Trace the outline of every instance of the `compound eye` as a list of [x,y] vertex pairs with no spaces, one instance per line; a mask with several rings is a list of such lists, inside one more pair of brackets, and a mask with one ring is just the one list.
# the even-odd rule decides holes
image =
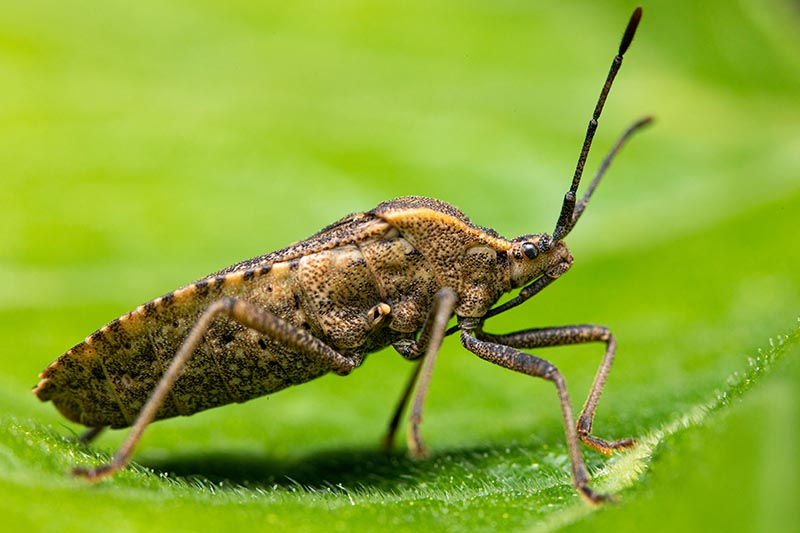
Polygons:
[[522,246],[522,250],[525,256],[529,259],[535,259],[539,255],[539,251],[533,243],[529,242],[525,242]]

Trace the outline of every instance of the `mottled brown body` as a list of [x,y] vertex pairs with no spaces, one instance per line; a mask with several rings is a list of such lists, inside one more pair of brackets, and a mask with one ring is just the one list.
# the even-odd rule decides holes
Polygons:
[[[145,304],[106,325],[59,358],[43,372],[35,394],[44,401],[51,400],[66,418],[91,427],[108,426],[119,428],[131,425],[195,322],[210,303],[224,296],[240,298],[266,309],[309,332],[342,354],[362,356],[396,343],[399,350],[404,350],[404,340],[414,340],[427,317],[434,294],[444,286],[454,287],[459,295],[458,316],[481,317],[498,298],[511,288],[508,252],[513,244],[484,228],[475,227],[458,209],[437,200],[407,196],[381,204],[372,212],[350,215],[306,240],[280,251],[239,263]],[[316,359],[233,321],[216,319],[157,414],[157,419],[185,415],[234,402],[242,402],[314,379],[330,371]]]

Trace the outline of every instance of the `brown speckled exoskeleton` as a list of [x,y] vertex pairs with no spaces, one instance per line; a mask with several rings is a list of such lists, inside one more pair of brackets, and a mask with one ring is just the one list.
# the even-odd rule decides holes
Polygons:
[[[492,230],[474,225],[461,211],[441,201],[420,197],[403,197],[380,204],[374,210],[345,217],[306,240],[276,252],[236,264],[143,305],[99,329],[46,368],[34,393],[43,401],[51,401],[66,418],[91,428],[82,439],[88,442],[104,428],[134,427],[128,438],[106,466],[75,469],[75,473],[95,481],[127,465],[143,431],[152,421],[196,412],[234,402],[242,402],[334,372],[346,376],[370,353],[391,345],[406,359],[421,359],[391,421],[385,443],[390,447],[402,412],[415,389],[408,435],[410,453],[420,456],[424,449],[419,433],[422,407],[442,338],[459,330],[462,346],[482,358],[506,368],[552,381],[559,394],[575,487],[591,503],[607,498],[588,487],[589,477],[579,447],[579,440],[604,453],[634,445],[631,438],[607,441],[591,435],[593,417],[615,354],[615,340],[607,327],[591,325],[538,328],[500,335],[484,332],[484,321],[531,298],[567,271],[574,261],[563,239],[576,224],[602,175],[626,139],[650,119],[634,122],[608,154],[580,202],[576,201],[577,189],[602,107],[639,21],[642,11],[637,7],[630,20],[591,119],[575,173],[552,235],[534,234],[507,240]],[[588,342],[605,342],[606,351],[587,400],[575,424],[563,375],[550,362],[519,350]],[[495,307],[501,295],[521,287],[517,297]],[[458,323],[446,329],[454,314]]]

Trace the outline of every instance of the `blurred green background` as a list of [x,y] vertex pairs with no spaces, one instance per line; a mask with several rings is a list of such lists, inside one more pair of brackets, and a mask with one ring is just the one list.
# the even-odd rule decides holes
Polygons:
[[[643,446],[611,460],[584,449],[598,488],[620,493],[620,504],[592,510],[572,490],[556,396],[551,385],[487,365],[448,339],[433,378],[422,431],[434,454],[421,463],[377,453],[377,443],[411,367],[391,350],[375,354],[346,380],[332,376],[258,400],[152,426],[137,451],[137,466],[94,487],[68,477],[68,467],[111,454],[127,432],[105,434],[88,450],[69,440],[79,430],[29,394],[40,370],[91,331],[137,305],[233,262],[287,246],[350,212],[367,210],[384,200],[406,194],[430,195],[458,206],[476,222],[510,236],[552,230],[576,160],[587,120],[634,3],[518,1],[328,2],[5,0],[0,21],[0,520],[4,530],[66,531],[100,527],[121,531],[183,531],[203,529],[531,531],[578,530],[786,531],[798,528],[798,457],[800,266],[800,7],[789,1],[645,2],[643,22],[608,101],[588,168],[592,171],[627,123],[649,113],[658,121],[624,148],[568,242],[577,262],[569,274],[523,307],[490,321],[492,331],[587,322],[608,324],[619,338],[618,356],[597,415],[595,433],[605,437],[637,436]],[[563,370],[577,411],[587,391],[603,350],[596,345],[540,351]]]

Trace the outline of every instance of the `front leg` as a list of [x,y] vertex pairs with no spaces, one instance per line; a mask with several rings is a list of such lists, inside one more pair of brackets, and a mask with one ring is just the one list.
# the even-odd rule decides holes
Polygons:
[[573,482],[579,493],[592,503],[596,504],[609,499],[607,495],[599,494],[588,486],[590,478],[581,454],[572,411],[564,378],[557,368],[548,361],[520,351],[509,346],[478,340],[469,329],[463,329],[461,333],[461,341],[463,346],[480,357],[499,366],[535,377],[540,377],[554,383],[558,394],[565,426],[566,439],[572,468]]
[[581,441],[609,456],[613,450],[629,448],[635,444],[634,439],[630,438],[609,441],[593,436],[591,432],[596,409],[615,356],[616,340],[607,327],[594,325],[574,325],[558,327],[538,328],[502,335],[495,335],[479,331],[475,333],[479,338],[493,343],[525,349],[595,342],[605,342],[606,351],[596,375],[588,397],[580,413],[576,428]]

